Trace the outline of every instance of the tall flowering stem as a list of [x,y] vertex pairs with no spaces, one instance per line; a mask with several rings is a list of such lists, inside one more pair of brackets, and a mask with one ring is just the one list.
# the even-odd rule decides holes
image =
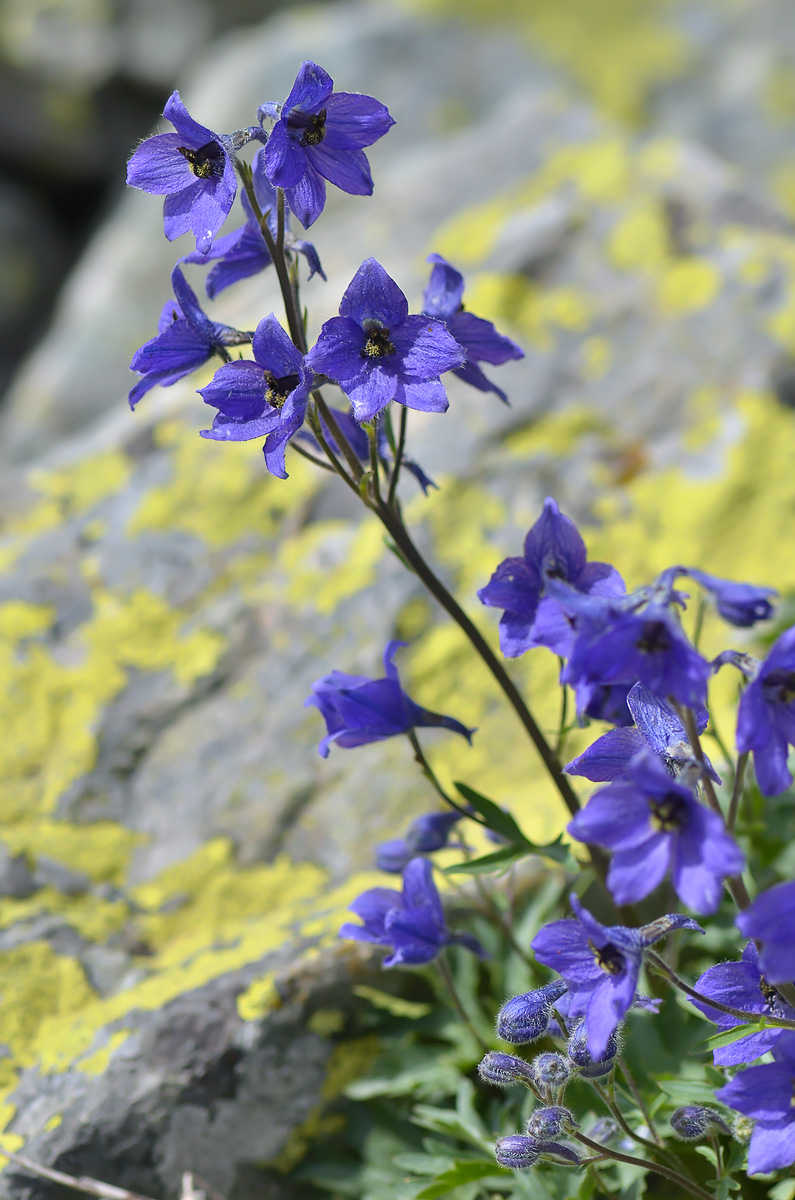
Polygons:
[[[727,1005],[692,988],[682,980],[664,960],[653,951],[647,951],[647,962],[666,978],[677,988],[690,998],[713,1009],[749,1022],[759,1022],[760,1013],[741,1009]],[[766,1025],[795,1030],[795,1021],[766,1013],[764,1018]],[[783,994],[785,984],[777,985],[777,989]]]
[[571,1136],[584,1145],[606,1159],[611,1159],[631,1165],[641,1167],[661,1175],[676,1183],[686,1191],[702,1200],[715,1200],[712,1195],[679,1173],[661,1164],[627,1155],[609,1147],[601,1145],[578,1131],[573,1131]]

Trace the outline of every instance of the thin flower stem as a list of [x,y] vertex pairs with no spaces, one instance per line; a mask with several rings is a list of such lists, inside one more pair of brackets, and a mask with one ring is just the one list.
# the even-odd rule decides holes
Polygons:
[[749,1022],[758,1023],[763,1016],[766,1025],[789,1029],[795,1029],[795,1020],[790,1020],[765,1013],[752,1012],[723,1004],[711,997],[705,995],[692,988],[681,979],[655,951],[646,950],[646,961],[690,998],[713,1009]]
[[657,1131],[652,1118],[645,1104],[627,1063],[623,1055],[619,1053],[616,1057],[618,1065],[627,1084],[634,1100],[642,1115],[656,1145],[661,1147],[662,1141]]
[[678,1184],[688,1192],[700,1200],[714,1200],[710,1193],[702,1189],[698,1185],[679,1173],[661,1164],[627,1155],[593,1141],[584,1134],[574,1131],[571,1136],[585,1146],[607,1158],[635,1166],[639,1166],[661,1175]]
[[313,433],[321,448],[328,458],[331,467],[343,480],[346,484],[355,494],[360,495],[358,486],[349,476],[330,447],[324,435],[318,414],[310,414],[310,422],[312,426]]
[[594,1080],[592,1085],[610,1113],[624,1133],[638,1144],[666,1158],[669,1162],[677,1160],[662,1146],[643,1137],[631,1128],[615,1100],[611,1098],[604,1088]]
[[703,628],[704,621],[707,605],[705,598],[701,595],[697,608],[694,629],[691,641],[695,649],[698,650]]
[[490,1048],[475,1028],[460,999],[449,964],[442,952],[435,961],[447,992],[455,1009],[463,1023],[473,1036],[484,1053],[488,1053]]
[[745,774],[750,752],[745,752],[739,755],[731,798],[726,823],[729,830],[734,832],[738,814],[740,802],[743,794]]
[[373,499],[376,503],[380,503],[382,499],[380,492],[380,477],[377,438],[377,429],[375,421],[367,429],[369,443],[370,453],[371,486]]
[[419,742],[415,728],[407,732],[408,739],[414,751],[415,760],[442,800],[463,816],[479,824],[485,828],[489,828],[487,822],[477,814],[471,812],[458,803],[445,791],[432,769]]
[[293,451],[320,468],[328,472],[335,473],[335,469],[329,462],[325,462],[319,458],[313,455],[297,444],[293,443],[292,446]]
[[[561,704],[559,720],[559,728],[554,750],[556,757],[560,760],[562,757],[562,753],[565,741],[568,704],[568,688],[566,684],[561,684]],[[564,664],[564,660],[559,658],[559,662],[562,669]]]
[[[691,747],[702,770],[702,785],[709,807],[725,821],[712,781],[708,774],[704,752],[700,740],[695,715],[693,710],[674,702],[674,706],[686,730]],[[738,908],[744,911],[750,904],[750,897],[744,882],[740,876],[726,878],[725,883]]]
[[[524,962],[537,977],[538,973],[537,964],[520,946],[514,936],[509,921],[501,911],[495,900],[479,876],[474,874],[473,879],[475,888],[484,905],[488,910],[502,932],[511,948]],[[471,854],[460,833],[457,838],[459,847],[465,859],[471,861]]]
[[394,456],[394,460],[387,499],[387,506],[391,509],[395,509],[395,502],[396,490],[403,459],[407,429],[407,420],[408,410],[404,404],[401,409],[399,434]]

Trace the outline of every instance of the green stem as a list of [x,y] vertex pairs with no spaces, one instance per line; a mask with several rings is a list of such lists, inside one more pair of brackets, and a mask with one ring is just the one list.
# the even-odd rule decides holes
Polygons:
[[436,964],[453,1006],[465,1027],[470,1031],[484,1053],[488,1053],[490,1048],[475,1028],[460,999],[449,965],[443,951],[436,960]]
[[618,1065],[627,1084],[634,1100],[643,1117],[655,1143],[658,1147],[662,1145],[662,1140],[659,1135],[629,1068],[623,1055],[619,1053],[616,1057]]
[[407,409],[404,404],[401,408],[400,425],[398,439],[387,498],[387,505],[390,509],[394,509],[397,484],[402,464],[407,430]]
[[763,1014],[751,1012],[723,1004],[711,997],[705,995],[692,988],[682,980],[656,952],[647,950],[645,955],[647,962],[681,991],[692,999],[715,1010],[749,1022],[758,1023],[763,1015],[766,1025],[789,1029],[795,1029],[795,1021],[777,1017],[770,1014]]
[[591,1081],[592,1085],[610,1113],[624,1133],[634,1141],[655,1153],[665,1157],[668,1161],[672,1161],[672,1157],[662,1146],[643,1137],[631,1128],[615,1100],[611,1098],[605,1090],[595,1081]]
[[679,1173],[661,1164],[627,1155],[593,1141],[584,1134],[574,1131],[571,1136],[590,1149],[602,1155],[606,1158],[647,1169],[663,1176],[676,1183],[699,1200],[715,1200],[710,1194]]
[[743,752],[738,758],[733,788],[726,823],[729,830],[734,831],[737,819],[740,801],[743,794],[745,773],[749,757],[749,752]]
[[482,817],[469,811],[459,804],[445,791],[432,769],[419,742],[415,728],[407,731],[407,737],[414,751],[415,760],[442,800],[463,816],[475,822],[488,829],[488,824]]

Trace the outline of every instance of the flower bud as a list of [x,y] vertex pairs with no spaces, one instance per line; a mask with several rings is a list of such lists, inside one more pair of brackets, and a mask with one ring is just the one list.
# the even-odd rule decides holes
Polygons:
[[732,1123],[732,1134],[735,1139],[742,1144],[747,1144],[750,1140],[755,1124],[753,1119],[744,1115],[740,1115],[735,1117]]
[[568,1058],[577,1069],[581,1077],[588,1079],[599,1078],[609,1073],[613,1068],[616,1055],[618,1051],[618,1043],[617,1030],[611,1034],[606,1048],[602,1056],[595,1061],[588,1049],[587,1043],[588,1037],[585,1021],[580,1021],[571,1033],[567,1048]]
[[598,1119],[588,1131],[588,1137],[592,1140],[600,1144],[605,1145],[617,1136],[620,1128],[614,1119],[608,1117]]
[[498,1138],[495,1147],[495,1156],[499,1165],[516,1170],[524,1170],[532,1168],[537,1161],[540,1153],[539,1147],[534,1139],[523,1135],[516,1134]]
[[572,1113],[563,1106],[548,1106],[537,1110],[532,1113],[526,1125],[526,1134],[543,1142],[556,1138],[565,1128],[578,1124],[574,1120]]
[[571,1076],[571,1070],[565,1058],[560,1054],[553,1052],[547,1052],[536,1056],[531,1065],[533,1078],[537,1086],[545,1089],[562,1087]]
[[523,1084],[529,1087],[533,1082],[533,1075],[531,1067],[527,1062],[512,1055],[496,1051],[488,1052],[478,1066],[478,1071],[482,1079],[495,1085],[506,1087],[515,1084]]
[[509,999],[499,1012],[497,1019],[497,1033],[500,1038],[514,1045],[520,1045],[532,1042],[543,1036],[549,1025],[552,1005],[566,992],[566,984],[561,980],[557,980],[538,989]]
[[677,1109],[670,1117],[670,1123],[675,1134],[681,1141],[698,1141],[714,1132],[730,1135],[731,1131],[719,1113],[708,1107],[700,1105],[686,1105]]

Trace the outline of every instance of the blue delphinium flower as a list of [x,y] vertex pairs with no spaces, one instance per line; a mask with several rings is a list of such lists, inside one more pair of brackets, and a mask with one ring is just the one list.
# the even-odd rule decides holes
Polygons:
[[[631,688],[627,696],[627,705],[637,727],[612,729],[598,739],[584,752],[563,768],[566,773],[584,777],[594,782],[610,782],[627,777],[630,760],[642,750],[651,748],[672,776],[677,776],[684,768],[692,766],[695,761],[686,731],[677,713],[665,699],[654,695],[638,683]],[[702,735],[708,723],[708,712],[699,705],[694,712],[698,733]],[[708,774],[717,783],[721,782],[709,761],[705,760]]]
[[512,1055],[497,1051],[489,1051],[478,1065],[478,1071],[481,1078],[486,1081],[500,1087],[506,1087],[518,1084],[531,1087],[534,1082],[532,1069],[529,1063]]
[[736,918],[736,923],[743,935],[761,943],[759,966],[767,981],[774,984],[795,981],[795,882],[791,881],[779,884],[758,895],[751,905]]
[[678,897],[691,908],[708,914],[717,910],[721,899],[723,878],[739,875],[745,865],[742,853],[726,829],[722,816],[700,805],[690,789],[676,782],[652,750],[645,748],[632,758],[626,769],[626,776],[597,791],[567,827],[569,833],[580,841],[605,847],[613,853],[606,882],[617,904],[633,903],[644,898],[660,884],[669,870]]
[[158,334],[137,350],[129,368],[144,375],[129,392],[129,402],[132,409],[145,393],[156,385],[170,386],[196,369],[216,354],[227,360],[226,346],[249,343],[252,335],[212,321],[202,311],[195,295],[177,265],[172,272],[171,279],[176,301],[166,302],[158,321]]
[[255,360],[240,360],[226,364],[217,371],[210,384],[199,391],[205,402],[219,410],[211,429],[200,431],[203,437],[221,441],[242,441],[265,437],[264,456],[269,473],[283,479],[288,477],[285,468],[285,447],[303,423],[313,378],[302,356],[274,316],[270,314],[259,323],[252,344]]
[[477,363],[481,361],[496,365],[525,357],[522,349],[509,338],[498,333],[493,323],[463,310],[464,277],[439,254],[431,254],[426,261],[434,264],[423,301],[423,313],[443,322],[454,337],[465,350],[467,356],[465,364],[453,372],[463,381],[483,392],[492,392],[508,404],[507,394],[489,380]]
[[433,880],[433,868],[427,859],[415,858],[408,863],[403,873],[403,892],[385,888],[374,888],[362,893],[348,908],[364,921],[362,926],[346,923],[341,927],[340,936],[346,939],[393,947],[392,952],[383,962],[383,966],[418,965],[432,961],[447,944],[460,944],[478,954],[483,954],[482,947],[472,935],[451,933],[447,926],[440,897]]
[[328,732],[319,745],[319,753],[326,758],[332,744],[352,748],[408,732],[417,727],[443,727],[459,734],[469,742],[474,731],[452,718],[431,712],[419,706],[403,691],[393,659],[398,649],[407,643],[390,640],[384,652],[385,678],[374,680],[364,676],[356,676],[334,671],[312,684],[312,693],[304,705],[317,707],[326,721]]
[[755,1121],[748,1153],[748,1174],[765,1173],[781,1169],[795,1163],[795,1107],[792,1102],[795,1091],[795,1033],[786,1033],[773,1048],[774,1063],[751,1067],[739,1073],[727,1084],[715,1092],[718,1100]]
[[376,866],[381,870],[394,873],[400,873],[411,858],[423,854],[430,854],[446,847],[455,824],[462,819],[462,815],[454,810],[420,815],[412,822],[404,838],[392,839],[379,845],[376,851]]
[[370,96],[333,91],[333,80],[323,68],[308,60],[302,64],[291,91],[283,105],[267,103],[259,108],[260,121],[267,117],[275,120],[265,151],[265,168],[273,185],[284,189],[288,206],[305,228],[309,227],[324,210],[327,180],[348,194],[372,195],[373,184],[368,161],[363,151],[386,133],[394,122],[385,106]]
[[630,611],[631,596],[623,605],[608,600],[598,603],[593,600],[586,606],[570,588],[568,598],[563,595],[563,588],[557,588],[554,593],[573,620],[576,634],[569,658],[561,674],[561,681],[577,688],[583,685],[640,681],[653,694],[670,699],[690,708],[705,704],[710,666],[690,643],[669,608],[663,604],[650,603],[638,611]]
[[466,354],[441,322],[422,316],[409,316],[407,299],[398,286],[375,259],[370,258],[362,264],[343,295],[338,316],[324,323],[317,342],[306,359],[313,369],[337,382],[351,402],[356,421],[369,421],[392,400],[415,410],[445,412],[449,403],[440,375],[463,364]]
[[488,584],[476,593],[483,604],[504,609],[499,626],[501,651],[507,657],[517,657],[536,645],[544,645],[564,657],[570,652],[575,636],[572,626],[555,598],[549,595],[547,586],[550,579],[563,580],[579,593],[603,597],[621,596],[625,591],[624,583],[613,567],[607,564],[587,561],[586,547],[574,523],[561,513],[555,500],[547,497],[540,517],[525,538],[523,557],[511,557],[500,563]]
[[755,770],[760,790],[765,796],[775,796],[786,790],[792,782],[792,775],[787,766],[788,746],[795,745],[795,626],[778,637],[759,667],[755,677],[749,682],[740,699],[736,737],[737,748],[742,753],[753,752]]
[[198,251],[206,251],[226,219],[236,195],[236,179],[232,156],[232,144],[228,137],[215,133],[193,120],[181,100],[178,92],[174,91],[165,106],[163,116],[173,124],[176,132],[157,135],[147,139],[135,150],[128,164],[127,183],[148,193],[164,195],[164,230],[170,241],[188,231],[194,232]]
[[576,918],[553,922],[542,928],[533,940],[532,947],[538,961],[558,971],[567,985],[570,1000],[569,1013],[571,1017],[584,1016],[587,1027],[587,1048],[594,1059],[602,1058],[609,1045],[611,1035],[634,1002],[644,951],[673,929],[703,930],[693,919],[677,914],[670,914],[640,929],[632,929],[621,926],[604,927],[571,895],[570,902]]
[[[234,283],[258,273],[269,265],[272,261],[258,221],[253,211],[247,193],[242,191],[241,200],[246,217],[246,224],[231,232],[215,239],[205,252],[196,252],[186,256],[182,261],[201,264],[217,259],[206,277],[205,286],[208,297],[213,299],[222,291]],[[260,210],[264,215],[274,240],[277,234],[277,194],[264,172],[263,159],[264,151],[260,148],[255,155],[252,164],[252,183]],[[285,233],[285,248],[304,255],[309,266],[309,280],[316,274],[326,279],[314,246],[307,241],[295,238],[287,229]]]
[[[767,1014],[795,1021],[795,1012],[763,975],[760,966],[756,945],[751,941],[745,946],[740,961],[721,963],[707,969],[696,982],[695,990],[725,1005],[762,1016]],[[720,1066],[735,1066],[751,1062],[771,1050],[785,1031],[780,1028],[771,1027],[760,1032],[750,1034],[730,1044],[714,1049],[714,1063]],[[743,1023],[741,1019],[719,1011],[691,998],[691,1003],[715,1023],[720,1032],[734,1028]]]
[[696,569],[690,568],[683,572],[695,580],[708,592],[720,616],[729,623],[738,627],[750,627],[760,621],[770,619],[774,611],[773,606],[768,598],[778,594],[776,589],[729,581]]

